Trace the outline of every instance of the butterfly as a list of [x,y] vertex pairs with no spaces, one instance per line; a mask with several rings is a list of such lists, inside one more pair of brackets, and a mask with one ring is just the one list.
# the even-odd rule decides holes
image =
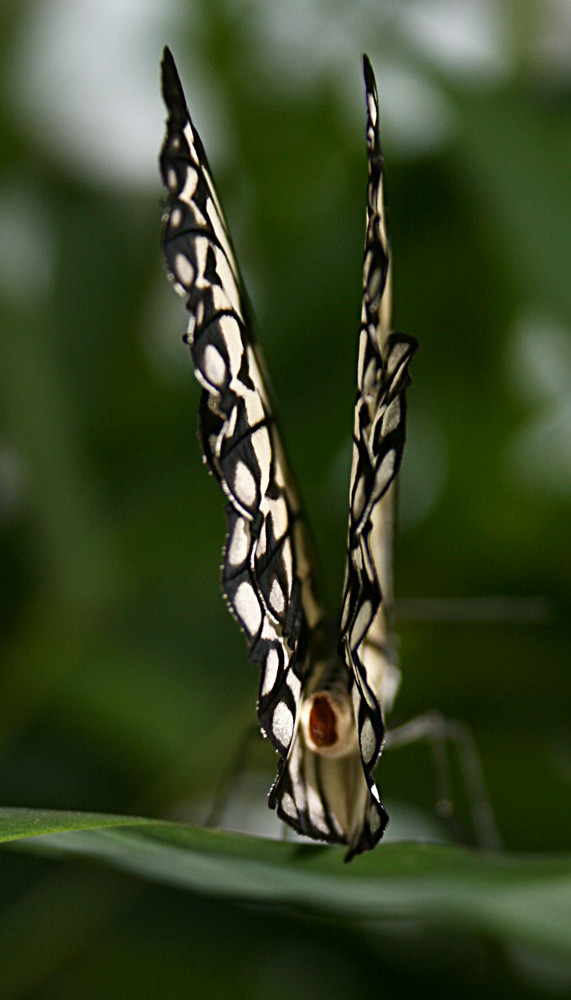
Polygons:
[[269,794],[269,804],[294,831],[322,841],[347,845],[346,860],[377,845],[389,820],[373,775],[385,741],[384,717],[390,710],[400,680],[391,617],[392,588],[390,556],[394,486],[404,448],[408,365],[418,346],[416,339],[390,330],[390,261],[383,196],[384,162],[379,138],[377,86],[368,57],[363,57],[366,94],[368,171],[366,230],[349,504],[347,565],[338,628],[332,628],[319,596],[310,536],[295,480],[288,468],[261,355],[225,217],[218,200],[204,148],[191,119],[171,52],[165,48],[162,64],[162,91],[168,111],[167,130],[160,158],[161,175],[167,190],[167,207],[163,217],[162,246],[168,277],[190,313],[185,339],[202,392],[199,409],[199,436],[205,462],[225,493],[228,532],[223,555],[222,586],[228,606],[246,636],[249,658],[260,670],[257,716],[260,729],[279,753],[277,776]]

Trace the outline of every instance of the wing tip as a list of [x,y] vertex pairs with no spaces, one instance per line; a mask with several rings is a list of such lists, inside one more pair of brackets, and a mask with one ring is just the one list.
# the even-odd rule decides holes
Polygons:
[[382,837],[389,821],[388,815],[385,811],[379,833],[350,845],[343,859],[345,863],[349,863],[356,857],[362,854],[375,849]]
[[375,74],[368,56],[365,52],[362,57],[363,67],[363,71],[367,95],[371,94],[376,104],[378,107],[378,98]]
[[182,85],[171,50],[168,46],[164,46],[161,65],[162,95],[171,117],[177,121],[185,121],[188,116],[188,113]]
[[170,65],[174,65],[174,59],[171,51],[169,46],[165,45],[163,48],[162,58],[161,62],[161,66]]
[[367,138],[370,154],[369,154],[375,161],[379,160],[382,170],[382,153],[379,129],[379,105],[375,74],[368,56],[363,53],[363,71],[365,83],[367,112]]

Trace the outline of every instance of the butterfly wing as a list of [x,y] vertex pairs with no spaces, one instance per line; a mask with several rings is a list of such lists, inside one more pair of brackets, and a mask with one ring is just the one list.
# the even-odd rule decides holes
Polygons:
[[199,413],[199,433],[205,460],[227,497],[228,535],[224,551],[222,573],[223,588],[229,607],[246,635],[250,659],[261,668],[258,708],[258,723],[285,761],[289,754],[297,731],[299,702],[307,668],[310,638],[323,616],[315,594],[309,538],[295,486],[289,472],[274,418],[260,353],[254,341],[247,305],[226,222],[216,195],[204,148],[191,120],[172,55],[166,48],[162,64],[163,94],[168,110],[167,132],[160,159],[163,180],[168,192],[168,206],[163,222],[163,252],[169,278],[177,292],[185,298],[190,317],[186,335],[197,380],[203,388]]
[[419,346],[414,338],[390,332],[390,261],[383,195],[384,163],[379,139],[377,94],[373,71],[365,55],[364,65],[367,105],[368,184],[362,306],[357,375],[358,388],[354,419],[354,438],[350,493],[347,566],[342,608],[339,650],[352,676],[352,697],[364,780],[360,785],[360,801],[356,801],[350,852],[356,853],[373,845],[381,837],[388,818],[382,804],[372,775],[382,749],[384,734],[383,709],[388,709],[399,680],[391,628],[391,582],[390,551],[394,479],[399,469],[405,438],[406,388],[409,383],[408,363]]
[[[378,109],[372,69],[365,62],[368,108],[369,178],[363,300],[349,526],[349,550],[339,646],[343,659],[332,658],[315,590],[312,553],[297,491],[287,465],[274,418],[262,360],[253,336],[247,305],[227,226],[216,195],[202,143],[192,124],[172,56],[166,49],[163,61],[163,92],[169,115],[160,168],[170,198],[163,226],[163,249],[168,275],[178,293],[186,297],[190,318],[186,335],[196,376],[203,389],[199,413],[199,433],[206,462],[227,496],[228,532],[222,570],[224,594],[247,638],[250,659],[261,668],[258,717],[261,728],[282,756],[269,800],[282,819],[299,832],[318,839],[349,844],[348,858],[376,844],[388,820],[371,776],[382,746],[384,729],[379,701],[386,703],[387,682],[393,663],[387,602],[381,599],[382,588],[390,596],[390,564],[386,558],[390,539],[390,485],[398,469],[404,441],[404,391],[408,382],[407,365],[417,342],[395,334],[388,335],[388,252],[382,200],[383,166],[378,137]],[[327,693],[339,693],[348,702],[351,691],[353,708],[342,754],[332,757],[325,751],[314,752],[310,735],[298,725],[301,714]]]

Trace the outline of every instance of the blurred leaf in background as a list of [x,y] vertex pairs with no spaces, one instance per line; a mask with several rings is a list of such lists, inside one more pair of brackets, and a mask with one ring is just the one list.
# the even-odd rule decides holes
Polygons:
[[[556,852],[570,844],[571,286],[571,12],[566,0],[489,3],[483,0],[376,1],[197,0],[190,2],[47,0],[40,4],[4,0],[1,10],[0,138],[0,625],[1,629],[0,798],[2,804],[202,819],[254,711],[257,683],[241,637],[219,598],[218,569],[224,526],[221,497],[202,467],[195,432],[198,394],[182,339],[186,314],[162,274],[158,244],[162,193],[156,163],[164,129],[158,65],[165,42],[176,56],[193,117],[207,149],[254,307],[290,454],[315,529],[328,599],[337,609],[343,572],[366,175],[361,54],[367,50],[378,77],[393,253],[396,326],[422,341],[409,396],[409,435],[401,480],[396,576],[404,685],[396,706],[396,722],[433,707],[474,727],[500,829],[509,850]],[[188,995],[273,996],[324,996],[435,993],[513,996],[560,986],[559,972],[528,956],[516,962],[483,936],[456,935],[454,950],[418,924],[370,937],[366,926],[319,925],[293,913],[267,913],[137,885],[121,875],[9,854],[1,857],[0,898],[14,940],[26,940],[26,960],[3,972],[8,996]],[[412,807],[430,817],[435,781],[427,753],[416,747],[385,755],[377,774],[397,831]],[[257,832],[266,830],[265,791],[273,778],[274,754],[260,743],[253,773],[237,784]]]

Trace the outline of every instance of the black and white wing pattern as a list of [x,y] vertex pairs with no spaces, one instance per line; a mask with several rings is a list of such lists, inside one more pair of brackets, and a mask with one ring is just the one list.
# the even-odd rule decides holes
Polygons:
[[392,590],[390,565],[394,483],[401,461],[405,439],[406,389],[409,383],[408,364],[419,346],[414,337],[390,332],[390,260],[383,193],[384,165],[378,127],[378,99],[373,71],[365,55],[364,66],[367,106],[368,186],[361,322],[359,341],[353,453],[350,489],[347,567],[342,605],[339,651],[352,678],[351,693],[364,779],[360,804],[355,800],[355,823],[351,848],[355,853],[379,841],[388,819],[372,776],[384,742],[383,710],[389,712],[399,680],[391,621]]
[[409,380],[405,369],[417,345],[412,338],[384,334],[388,326],[388,251],[382,201],[383,166],[378,137],[378,109],[372,69],[365,63],[368,110],[369,178],[363,300],[349,526],[349,551],[340,636],[327,629],[316,593],[311,547],[295,484],[286,464],[226,222],[217,199],[203,146],[190,118],[172,56],[166,48],[163,60],[163,93],[169,114],[160,170],[169,196],[163,223],[163,249],[168,275],[178,293],[186,297],[190,318],[186,335],[197,380],[203,389],[199,413],[199,433],[205,460],[227,497],[228,534],[221,578],[228,605],[246,635],[250,659],[261,667],[258,713],[259,726],[280,754],[277,777],[268,802],[293,829],[316,839],[349,845],[347,859],[377,844],[388,820],[372,777],[382,746],[384,729],[381,709],[395,669],[391,651],[388,606],[380,597],[384,578],[391,581],[384,552],[390,531],[387,500],[404,445],[404,391]]
[[163,221],[163,252],[169,277],[177,292],[185,297],[190,317],[186,335],[197,380],[203,388],[199,413],[199,434],[206,463],[219,482],[227,499],[228,534],[223,557],[222,579],[225,598],[247,638],[250,659],[261,667],[258,713],[260,728],[286,760],[296,734],[302,686],[306,672],[311,635],[318,629],[322,614],[315,595],[307,531],[293,482],[287,470],[273,415],[260,356],[254,343],[247,306],[225,219],[215,192],[205,152],[188,113],[182,88],[170,50],[165,49],[162,66],[164,98],[169,112],[166,136],[160,158],[162,177],[168,191],[168,208]]

